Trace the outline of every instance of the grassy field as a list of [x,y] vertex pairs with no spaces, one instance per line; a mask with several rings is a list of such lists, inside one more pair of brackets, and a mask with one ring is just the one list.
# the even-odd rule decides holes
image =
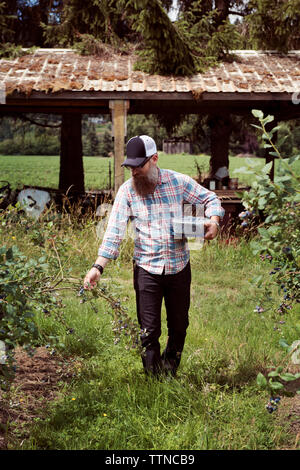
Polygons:
[[[50,316],[37,316],[42,344],[47,344],[50,336],[58,336],[65,346],[57,349],[57,353],[72,364],[72,380],[60,382],[58,396],[47,404],[41,396],[41,410],[36,418],[24,426],[11,427],[9,449],[60,450],[118,450],[230,450],[268,450],[282,448],[293,443],[278,413],[268,414],[265,408],[269,396],[257,389],[256,374],[279,364],[286,364],[285,352],[279,347],[279,339],[283,337],[288,341],[293,341],[293,311],[280,328],[274,319],[254,312],[258,293],[250,282],[252,276],[260,274],[267,276],[270,267],[251,253],[248,242],[242,240],[236,245],[228,245],[220,239],[204,245],[203,250],[191,252],[192,279],[192,297],[189,328],[184,352],[177,379],[157,381],[144,377],[139,355],[127,350],[123,341],[115,345],[110,316],[107,312],[107,303],[103,300],[97,300],[97,311],[88,303],[80,304],[77,295],[61,294],[65,305],[64,321],[75,330],[73,334],[68,334],[64,325]],[[82,278],[95,258],[99,242],[92,222],[79,230],[67,221],[56,232],[56,247],[67,235],[69,240],[61,253],[64,258],[63,269],[66,275]],[[108,265],[102,279],[128,309],[130,316],[135,319],[135,297],[132,285],[131,238],[123,241],[119,259]],[[34,225],[31,229],[18,222],[0,230],[1,243],[9,246],[14,244],[29,257],[39,258],[43,249],[33,243]],[[11,391],[10,400],[18,404],[20,412],[27,397],[20,386]],[[165,310],[163,306],[162,348],[166,340]],[[49,259],[56,256],[49,244],[46,252]]]
[[[58,188],[59,176],[59,156],[0,156],[0,179],[9,181],[13,188],[17,187],[21,188],[23,184],[28,185]],[[202,172],[207,172],[209,168],[209,156],[205,155],[187,155],[189,154],[170,155],[159,152],[159,165],[161,168],[172,169],[193,176],[197,176],[196,161]],[[113,160],[108,158],[84,157],[84,162],[85,184],[86,189],[100,189],[108,187],[109,183],[109,164],[111,164],[112,178],[114,169]],[[240,157],[230,157],[230,163],[229,168],[230,176],[235,177],[239,176],[240,182],[248,185],[252,180],[248,175],[238,174],[234,174],[235,170],[245,166],[245,159]],[[253,162],[260,168],[264,165],[265,161],[264,159],[253,158]],[[300,173],[300,162],[296,162],[295,166]],[[125,170],[125,180],[129,177],[129,171]],[[278,161],[276,161],[275,172],[278,165]]]
[[[171,380],[156,381],[145,377],[139,355],[126,349],[124,341],[115,344],[107,302],[97,299],[96,309],[89,303],[80,303],[79,297],[66,291],[60,294],[65,306],[63,315],[65,324],[50,315],[37,314],[41,346],[46,346],[54,336],[59,338],[59,345],[55,347],[58,369],[61,361],[68,364],[71,379],[63,380],[56,384],[59,393],[50,401],[41,396],[33,417],[23,423],[11,423],[8,432],[8,449],[61,450],[207,450],[273,450],[295,446],[295,436],[290,434],[282,410],[288,410],[288,401],[282,399],[278,412],[270,414],[264,409],[270,396],[257,388],[256,375],[279,365],[287,366],[286,352],[279,345],[279,340],[283,338],[290,344],[297,339],[293,327],[297,315],[293,309],[282,324],[268,313],[262,315],[254,312],[259,293],[250,280],[260,274],[269,279],[270,266],[252,253],[248,242],[242,238],[231,242],[218,239],[204,245],[203,250],[191,250],[192,283],[190,321],[186,343],[178,376]],[[96,257],[100,241],[97,236],[95,220],[87,220],[84,226],[79,227],[69,217],[54,219],[55,246],[48,242],[43,245],[37,244],[37,233],[49,230],[46,222],[27,223],[17,218],[3,219],[0,228],[1,245],[16,245],[26,257],[37,259],[44,253],[50,263],[60,255],[63,262],[58,273],[82,279]],[[58,187],[59,157],[42,157],[0,156],[1,180],[8,180],[14,188],[21,184]],[[135,318],[135,297],[132,282],[132,239],[126,239],[122,244],[119,258],[107,266],[102,280],[127,309],[131,317]],[[204,171],[208,169],[209,156],[167,155],[161,153],[159,163],[162,168],[169,168],[196,176],[195,159]],[[86,188],[99,188],[108,183],[108,159],[84,157]],[[18,386],[13,386],[8,398],[22,416],[26,404],[30,407],[30,393]],[[230,157],[230,173],[246,164],[242,158]],[[163,308],[162,350],[166,341],[165,307]],[[248,176],[241,176],[241,180],[249,184]],[[72,335],[67,331],[65,323],[73,329]]]

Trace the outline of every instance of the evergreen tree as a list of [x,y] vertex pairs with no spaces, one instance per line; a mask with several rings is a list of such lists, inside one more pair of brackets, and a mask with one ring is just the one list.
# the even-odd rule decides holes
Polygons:
[[12,28],[12,22],[15,20],[16,16],[12,15],[11,16],[7,10],[7,6],[5,2],[1,2],[0,5],[0,43],[4,43],[10,38],[13,36],[14,32]]
[[[42,46],[80,47],[81,53],[104,53],[101,44],[109,44],[121,52],[138,51],[137,68],[152,73],[188,75],[204,69],[229,56],[229,51],[240,47],[273,49],[285,52],[289,49],[299,47],[300,0],[178,0],[179,12],[179,19],[172,23],[167,13],[172,7],[172,0],[85,0],[37,0],[33,2],[29,0],[0,1],[1,44],[8,42],[28,47],[33,45]],[[230,14],[240,19],[233,24],[229,19]]]
[[62,8],[59,14],[58,19],[54,25],[48,24],[43,24],[46,41],[51,47],[57,45],[69,47],[81,41],[83,35],[91,35],[94,39],[102,41],[103,43],[112,45],[116,47],[121,47],[121,42],[131,37],[131,31],[126,20],[126,12],[122,8],[121,2],[117,0],[87,0],[83,2],[80,0],[64,0]]
[[206,68],[207,66],[214,65],[218,60],[223,60],[230,55],[229,51],[240,48],[241,38],[235,26],[228,19],[229,11],[227,8],[226,13],[218,8],[219,3],[215,1],[215,7],[212,6],[212,2],[208,1],[201,2],[194,0],[191,4],[189,8],[185,8],[182,12],[179,18],[178,24],[184,31],[191,49],[197,58],[198,69]]
[[107,130],[105,130],[100,139],[99,146],[99,155],[102,157],[109,157],[113,155],[113,152],[114,148],[112,139],[111,132]]
[[88,130],[83,140],[84,152],[85,155],[90,156],[95,156],[99,155],[99,141],[96,132],[95,124],[91,122],[89,122]]
[[142,39],[142,43],[139,53],[141,60],[138,61],[137,68],[152,73],[157,73],[166,74],[170,73],[186,75],[195,72],[195,62],[186,37],[182,33],[170,20],[160,1],[160,0],[129,0],[123,0],[124,9],[130,12],[130,18],[133,29],[141,35]]
[[246,16],[245,20],[249,26],[249,35],[253,44],[254,48],[269,49],[277,50],[282,52],[286,52],[290,49],[296,49],[300,47],[300,0],[250,0],[249,5],[251,12]]
[[38,46],[43,47],[44,43],[42,23],[47,24],[53,22],[53,18],[58,18],[58,13],[62,6],[63,0],[37,0],[33,2],[28,0],[6,0],[0,4],[0,24],[5,26],[1,28],[1,35],[0,39],[2,44],[10,42],[16,45],[20,45],[24,47]]

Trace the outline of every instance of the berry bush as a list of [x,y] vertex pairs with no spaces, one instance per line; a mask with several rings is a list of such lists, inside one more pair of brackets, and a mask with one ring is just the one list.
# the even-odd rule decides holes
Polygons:
[[[254,125],[262,134],[265,148],[269,150],[270,154],[279,159],[278,170],[273,182],[269,175],[271,168],[272,162],[266,164],[262,170],[257,171],[252,161],[248,159],[248,166],[242,169],[244,173],[255,175],[256,179],[252,185],[251,190],[243,194],[243,203],[246,209],[240,214],[241,226],[246,230],[253,230],[254,225],[257,234],[250,243],[254,253],[259,255],[262,262],[269,263],[270,267],[269,275],[267,279],[260,275],[252,280],[262,291],[254,311],[259,314],[269,312],[276,320],[278,325],[285,323],[285,317],[290,312],[300,312],[297,306],[300,302],[300,184],[300,177],[294,170],[293,163],[299,159],[300,155],[290,157],[282,156],[273,142],[274,133],[279,130],[281,126],[276,126],[270,131],[266,131],[266,125],[274,120],[274,117],[269,115],[265,117],[261,110],[252,110],[253,115],[259,120],[260,125]],[[271,376],[265,381],[260,373],[258,380],[259,385],[270,390],[283,389],[283,385],[279,381],[273,382]],[[296,319],[293,326],[296,335],[300,335],[299,324]],[[280,300],[274,298],[272,286],[276,285]],[[294,377],[288,376],[289,381],[298,378],[298,373]],[[289,347],[283,339],[280,343],[286,346],[289,351]],[[275,408],[270,405],[269,410]],[[258,226],[256,220],[260,220]],[[282,378],[278,372],[278,378]]]

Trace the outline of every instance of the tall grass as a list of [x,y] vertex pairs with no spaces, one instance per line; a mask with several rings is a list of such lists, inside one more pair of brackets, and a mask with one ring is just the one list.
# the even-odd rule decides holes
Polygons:
[[[282,359],[278,346],[278,334],[274,333],[272,320],[259,318],[253,311],[256,292],[249,287],[248,276],[265,270],[251,254],[247,245],[242,243],[235,248],[212,243],[199,253],[192,253],[192,269],[193,277],[190,322],[185,350],[177,378],[170,381],[158,381],[144,377],[139,356],[125,351],[123,343],[114,346],[109,317],[105,314],[106,304],[99,302],[99,310],[96,314],[88,304],[79,306],[77,299],[67,299],[66,320],[75,328],[76,336],[68,336],[65,353],[75,355],[81,363],[81,368],[61,399],[49,406],[48,416],[33,428],[31,437],[22,447],[38,449],[128,449],[132,450],[187,449],[273,449],[279,446],[284,437],[284,432],[275,426],[274,417],[269,416],[265,410],[266,396],[258,391],[255,384],[256,374],[268,365]],[[128,273],[129,264],[125,263],[116,268],[111,264],[106,271],[106,282],[117,284],[120,299],[125,302],[131,314],[135,316],[135,301]],[[165,312],[163,307],[164,326],[162,336],[162,344],[166,341]]]
[[[286,361],[285,354],[279,347],[279,340],[289,329],[292,316],[281,329],[274,330],[274,319],[253,312],[258,293],[249,281],[253,275],[262,274],[268,276],[268,266],[252,253],[247,242],[241,239],[236,245],[228,245],[221,238],[205,244],[203,250],[191,251],[192,280],[190,322],[181,364],[176,378],[158,381],[145,376],[139,355],[126,350],[124,342],[115,344],[107,302],[97,299],[96,307],[89,303],[80,303],[77,296],[66,291],[62,294],[64,306],[64,321],[74,330],[71,335],[56,318],[39,314],[37,318],[42,344],[46,344],[50,335],[59,337],[58,351],[76,364],[71,382],[62,384],[59,398],[48,404],[43,416],[30,425],[30,437],[11,443],[12,448],[33,449],[83,450],[116,449],[134,450],[259,449],[276,449],[289,442],[285,430],[276,422],[276,416],[267,414],[265,407],[268,397],[256,387],[257,372]],[[94,219],[79,227],[67,218],[60,221],[57,231],[58,240],[68,236],[68,243],[64,245],[65,264],[63,268],[66,276],[69,268],[72,276],[83,278],[95,258],[100,241],[97,237]],[[127,238],[122,245],[120,258],[106,267],[102,280],[127,308],[130,315],[135,318],[135,300],[131,270],[132,240]],[[34,224],[29,228],[21,223],[12,223],[0,232],[1,242],[7,245],[15,244],[29,257],[38,257],[42,248],[33,241]],[[161,342],[163,348],[167,335],[164,305],[162,311],[163,326]],[[48,257],[54,256],[49,247]]]

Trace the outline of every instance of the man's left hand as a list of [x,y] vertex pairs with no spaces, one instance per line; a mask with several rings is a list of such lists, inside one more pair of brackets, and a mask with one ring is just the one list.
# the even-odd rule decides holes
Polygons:
[[204,239],[209,240],[210,240],[214,239],[217,235],[219,230],[217,224],[211,221],[208,221],[204,223],[205,229],[205,234]]

